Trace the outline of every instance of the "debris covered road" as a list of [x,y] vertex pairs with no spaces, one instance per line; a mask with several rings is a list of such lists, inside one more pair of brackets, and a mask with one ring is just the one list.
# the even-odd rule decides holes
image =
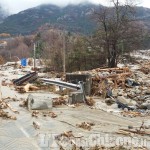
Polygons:
[[[150,149],[150,107],[149,109],[150,101],[150,66],[149,59],[138,58],[139,60],[139,64],[129,65],[123,69],[110,70],[106,69],[97,69],[80,73],[90,73],[92,76],[93,84],[91,89],[93,96],[86,99],[91,101],[90,106],[84,103],[69,104],[67,101],[68,95],[61,96],[55,92],[50,92],[49,89],[44,90],[44,88],[39,89],[38,85],[30,82],[30,87],[33,87],[32,91],[29,90],[29,83],[24,92],[20,93],[12,83],[12,81],[26,75],[31,69],[30,67],[22,68],[14,68],[14,65],[10,64],[1,67],[0,79],[2,84],[1,88],[0,115],[0,150],[20,149],[25,150],[30,149],[35,150],[39,149],[43,150],[54,149],[89,149],[100,149],[105,146],[116,149],[122,146],[130,149],[130,147],[144,149]],[[29,94],[36,98],[46,97],[45,99],[53,102],[53,107],[48,110],[29,110],[26,101]],[[123,141],[126,136],[129,141]],[[48,88],[56,88],[51,86]]]

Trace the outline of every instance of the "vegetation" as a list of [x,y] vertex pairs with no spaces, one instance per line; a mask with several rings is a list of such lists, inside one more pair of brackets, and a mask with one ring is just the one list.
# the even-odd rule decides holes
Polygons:
[[102,47],[106,52],[108,63],[108,67],[116,67],[118,62],[118,59],[119,55],[124,52],[126,47],[129,50],[133,49],[135,45],[137,46],[139,42],[138,42],[141,37],[142,33],[141,26],[134,18],[134,7],[133,5],[128,3],[128,2],[123,4],[121,1],[117,0],[111,0],[112,5],[113,7],[102,8],[99,12],[95,12],[95,18],[96,18],[99,25],[98,31],[96,32],[95,39],[99,41],[99,47]]
[[[98,6],[92,5],[95,9],[95,11],[91,11],[91,6],[89,3],[88,5],[68,6],[60,10],[58,7],[50,5],[46,5],[24,11],[16,15],[13,15],[6,19],[2,25],[7,24],[6,28],[12,27],[13,34],[20,32],[25,33],[29,33],[39,27],[39,23],[43,25],[44,21],[53,20],[53,22],[58,23],[59,27],[63,24],[66,27],[59,29],[57,29],[48,24],[41,26],[34,35],[10,37],[10,35],[4,32],[0,36],[5,39],[2,41],[7,41],[7,47],[1,47],[0,54],[6,61],[13,61],[16,57],[23,58],[33,57],[33,46],[36,42],[36,58],[44,60],[44,62],[49,69],[56,71],[63,71],[63,67],[64,57],[65,55],[66,67],[67,72],[83,70],[87,70],[100,67],[116,67],[119,57],[124,54],[136,49],[149,48],[149,33],[148,29],[141,20],[137,20],[138,17],[141,18],[141,15],[139,13],[135,13],[136,8],[126,3],[121,5],[119,0],[112,0],[113,7],[104,7],[100,6],[99,12],[98,10]],[[84,17],[91,16],[93,12],[93,19],[95,23],[95,33],[88,35],[79,34],[75,29],[75,25],[78,29],[82,26],[83,28],[90,27],[87,25],[92,24]],[[138,9],[143,12],[143,16],[147,18],[150,12],[147,9],[146,13],[143,8]],[[70,27],[74,31],[76,31],[76,33],[70,31]],[[68,31],[63,29],[67,27]],[[86,33],[84,28],[82,31]],[[18,29],[16,31],[14,27]],[[32,15],[35,11],[36,13]],[[73,17],[75,19],[73,22]],[[12,19],[10,22],[10,18]],[[25,27],[29,26],[29,28]]]
[[[107,8],[101,5],[94,5],[90,3],[82,3],[84,4],[74,5],[69,5],[63,8],[58,7],[58,6],[47,4],[48,5],[43,5],[33,8],[25,10],[16,14],[10,16],[5,19],[4,20],[4,16],[2,20],[3,21],[0,25],[0,33],[8,33],[12,35],[28,35],[33,34],[42,28],[44,28],[49,29],[50,27],[62,30],[62,29],[65,30],[76,33],[80,33],[84,34],[89,35],[97,28],[97,25],[95,21],[91,19],[91,16],[94,10],[99,10]],[[136,7],[135,10],[136,10],[135,17],[140,20],[140,22],[144,24],[148,28],[150,24],[150,9],[141,7]],[[0,12],[1,16],[4,14]]]
[[67,69],[68,71],[72,71],[89,70],[95,68],[101,67],[105,65],[106,63],[106,58],[104,53],[100,53],[100,51],[92,48],[89,43],[87,37],[84,37],[78,36],[73,43],[72,51],[68,57],[67,62]]

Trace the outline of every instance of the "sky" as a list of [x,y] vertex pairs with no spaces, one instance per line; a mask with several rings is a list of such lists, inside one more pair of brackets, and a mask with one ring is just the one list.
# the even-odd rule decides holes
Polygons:
[[[86,1],[98,4],[99,3],[104,4],[102,5],[107,5],[108,3],[108,2],[106,3],[107,0],[0,0],[0,3],[3,7],[5,9],[8,11],[9,11],[10,14],[14,14],[24,10],[30,8],[37,6],[41,4],[45,4],[49,3],[51,4],[55,4],[59,6],[66,6],[68,4],[77,4],[82,2],[86,2]],[[150,0],[135,0],[138,4],[138,5],[150,8]]]

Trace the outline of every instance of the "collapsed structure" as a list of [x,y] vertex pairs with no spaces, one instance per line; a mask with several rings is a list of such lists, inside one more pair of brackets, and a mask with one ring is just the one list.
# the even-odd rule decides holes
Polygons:
[[[114,68],[99,68],[87,71],[82,71],[64,75],[60,78],[51,78],[45,73],[40,73],[32,71],[32,66],[22,67],[15,63],[8,63],[2,66],[1,67],[1,85],[0,116],[4,119],[8,118],[16,120],[18,126],[14,127],[18,129],[19,121],[26,124],[22,119],[17,120],[19,118],[23,117],[24,111],[26,118],[30,118],[27,114],[31,114],[32,118],[36,118],[36,121],[31,119],[33,122],[33,127],[37,130],[44,131],[43,127],[48,129],[44,132],[48,133],[49,128],[57,131],[57,129],[52,126],[47,128],[48,121],[47,123],[44,117],[57,118],[59,120],[49,120],[51,124],[59,125],[58,121],[62,123],[62,127],[59,131],[66,129],[65,124],[72,130],[77,130],[81,129],[89,131],[92,135],[96,129],[100,133],[106,133],[107,130],[116,137],[121,134],[121,136],[134,134],[135,135],[146,136],[147,139],[150,134],[150,123],[148,118],[150,114],[150,67],[149,56],[148,59],[137,59],[136,64]],[[63,143],[62,139],[67,139],[67,144],[73,147],[78,147],[78,143],[72,141],[77,138],[84,139],[88,134],[84,131],[82,136],[76,135],[71,131],[64,131],[63,134],[59,133],[55,138],[57,146],[66,149],[65,145]],[[110,116],[114,118],[113,125],[115,120],[121,117],[118,127],[116,127],[113,131],[111,123],[105,128],[99,129],[99,122],[102,126],[108,122]],[[124,123],[129,126],[125,128],[122,124],[121,119],[128,118],[134,118],[134,117],[138,118],[138,124],[134,121],[131,120]],[[108,116],[108,120],[104,122],[100,119],[102,114]],[[32,142],[31,145],[36,145],[35,148],[40,147],[36,142]],[[83,116],[85,115],[79,113],[87,113],[90,117]],[[95,145],[91,148],[95,149],[99,145]],[[21,108],[15,105],[14,102],[19,104]],[[74,119],[74,114],[79,119]],[[12,91],[13,95],[9,96]],[[143,122],[143,116],[145,120]],[[38,122],[42,124],[41,126]]]

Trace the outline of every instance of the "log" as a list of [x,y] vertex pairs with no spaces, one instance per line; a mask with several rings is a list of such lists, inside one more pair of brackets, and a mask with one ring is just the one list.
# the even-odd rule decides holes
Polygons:
[[127,67],[122,68],[116,67],[118,68],[108,68],[102,69],[100,68],[94,69],[99,72],[104,71],[110,72],[111,71],[119,71],[117,70],[125,72],[130,72],[129,68]]
[[120,129],[120,131],[124,131],[136,134],[145,135],[150,135],[150,132],[142,131],[138,130],[134,130],[124,129]]

